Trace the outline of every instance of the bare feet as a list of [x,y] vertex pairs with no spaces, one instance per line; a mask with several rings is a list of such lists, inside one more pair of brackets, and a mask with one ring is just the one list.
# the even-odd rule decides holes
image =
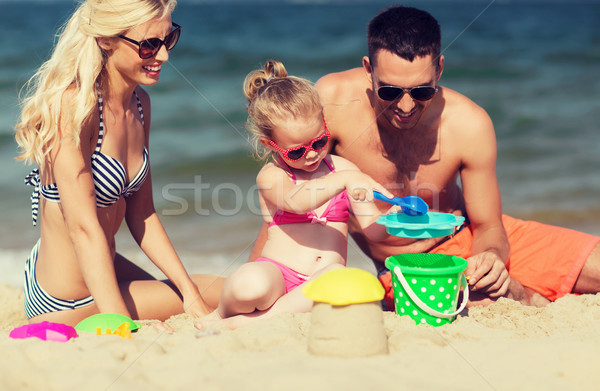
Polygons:
[[159,320],[140,320],[136,321],[138,322],[143,326],[152,326],[157,330],[161,332],[165,332],[169,334],[175,334],[175,330],[168,324]]
[[204,330],[211,327],[212,326],[218,325],[219,322],[223,319],[220,315],[217,308],[214,311],[202,317],[198,318],[197,322],[195,322],[195,327],[198,329]]
[[204,316],[199,318],[199,321],[213,322],[218,321],[223,319],[216,308],[215,310],[208,314]]

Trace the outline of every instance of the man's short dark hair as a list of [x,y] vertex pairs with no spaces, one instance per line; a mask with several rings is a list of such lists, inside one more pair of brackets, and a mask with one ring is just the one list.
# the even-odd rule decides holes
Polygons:
[[411,7],[394,6],[381,11],[368,23],[368,51],[371,62],[375,62],[375,54],[380,50],[386,50],[412,62],[415,57],[421,57],[432,54],[434,61],[440,56],[441,38],[440,27],[436,19],[428,12]]

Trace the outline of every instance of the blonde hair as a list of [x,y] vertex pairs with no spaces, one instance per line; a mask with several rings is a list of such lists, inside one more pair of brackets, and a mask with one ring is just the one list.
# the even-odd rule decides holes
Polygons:
[[[98,101],[96,83],[103,84],[106,55],[96,42],[97,37],[114,37],[152,19],[164,16],[172,12],[176,4],[176,0],[88,0],[81,2],[69,20],[62,26],[57,35],[57,42],[49,59],[45,62],[25,85],[26,97],[22,100],[20,120],[15,127],[19,153],[17,159],[41,165],[58,142],[58,124],[60,119],[62,128],[79,143],[82,126],[94,110]],[[73,91],[73,99],[68,118],[61,118],[61,102],[66,90]]]
[[274,156],[273,152],[262,145],[259,140],[262,136],[271,140],[276,122],[292,118],[306,118],[322,112],[322,107],[317,93],[311,82],[305,79],[288,75],[286,69],[280,61],[268,60],[262,69],[255,70],[249,73],[244,80],[243,89],[248,102],[248,118],[246,122],[246,128],[251,134],[250,141],[254,149],[256,158],[261,160]]

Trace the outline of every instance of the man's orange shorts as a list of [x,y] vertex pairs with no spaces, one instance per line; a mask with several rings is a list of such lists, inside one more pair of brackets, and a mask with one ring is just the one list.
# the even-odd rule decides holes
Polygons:
[[[589,255],[600,241],[600,237],[564,228],[544,224],[533,221],[525,221],[503,215],[503,223],[507,233],[511,249],[507,269],[511,277],[519,281],[522,285],[533,289],[552,301],[570,293]],[[455,255],[466,259],[470,257],[473,238],[470,226],[466,226],[455,235],[429,252],[433,253]],[[385,303],[391,311],[394,307],[390,272],[378,276],[386,290]]]

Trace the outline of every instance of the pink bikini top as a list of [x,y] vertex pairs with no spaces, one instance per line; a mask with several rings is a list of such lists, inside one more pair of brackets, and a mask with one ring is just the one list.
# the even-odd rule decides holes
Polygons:
[[[274,215],[272,220],[269,224],[269,226],[299,223],[319,223],[324,225],[328,222],[347,222],[349,218],[349,208],[350,206],[346,190],[338,194],[330,200],[328,205],[322,215],[318,216],[314,210],[303,214],[299,214],[279,209]],[[296,183],[296,178],[285,162],[283,162],[292,176],[292,180]],[[331,164],[325,159],[323,159],[331,171],[335,173],[335,171]]]

